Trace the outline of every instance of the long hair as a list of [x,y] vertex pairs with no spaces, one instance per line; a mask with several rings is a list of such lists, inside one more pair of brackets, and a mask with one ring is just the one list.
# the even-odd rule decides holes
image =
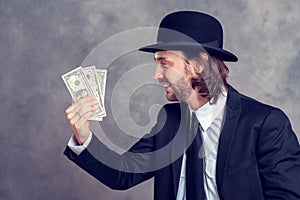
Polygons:
[[211,104],[215,104],[217,102],[218,98],[218,97],[224,90],[228,88],[228,84],[227,79],[229,73],[229,69],[228,68],[221,59],[215,56],[211,56],[206,52],[202,52],[207,54],[208,56],[208,60],[207,62],[202,59],[200,55],[201,52],[197,51],[184,51],[183,53],[187,60],[186,61],[189,65],[189,60],[195,60],[197,64],[197,65],[192,67],[198,67],[199,65],[204,66],[204,68],[202,72],[198,74],[198,78],[193,78],[192,81],[192,87],[200,86],[200,88],[201,88],[199,92],[204,98],[208,99]]

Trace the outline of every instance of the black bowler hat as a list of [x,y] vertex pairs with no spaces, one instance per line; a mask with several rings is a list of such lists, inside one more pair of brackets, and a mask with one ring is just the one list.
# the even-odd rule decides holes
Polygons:
[[154,53],[158,51],[171,50],[186,50],[194,48],[203,48],[211,55],[216,56],[220,58],[224,61],[230,61],[235,62],[239,59],[235,55],[223,49],[223,32],[222,27],[219,21],[215,18],[207,14],[199,12],[193,11],[179,11],[167,15],[163,19],[160,24],[157,37],[157,43],[143,47],[139,49],[141,51]]

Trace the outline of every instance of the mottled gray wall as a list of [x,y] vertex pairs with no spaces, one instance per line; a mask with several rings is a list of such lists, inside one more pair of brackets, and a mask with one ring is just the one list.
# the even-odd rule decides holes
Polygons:
[[220,19],[224,27],[226,48],[236,53],[241,61],[237,63],[230,63],[229,67],[231,71],[230,83],[242,92],[265,102],[281,108],[287,113],[299,138],[300,134],[299,120],[300,80],[299,64],[300,60],[300,0],[274,0],[270,1],[252,0],[228,0],[224,1],[210,0],[163,1],[159,0],[134,0],[128,1],[106,0],[99,1],[93,0],[53,0],[49,1],[43,0],[30,1],[0,0],[0,58],[1,62],[0,85],[1,112],[0,143],[1,160],[0,165],[0,200],[31,199],[47,199],[51,200],[70,199],[84,199],[88,200],[101,199],[151,199],[153,188],[150,181],[125,192],[112,191],[88,175],[65,158],[62,154],[65,145],[71,134],[64,112],[65,108],[71,103],[70,97],[60,77],[64,73],[81,64],[89,52],[100,42],[114,34],[137,27],[156,26],[164,15],[172,11],[184,9],[192,9],[210,13]]

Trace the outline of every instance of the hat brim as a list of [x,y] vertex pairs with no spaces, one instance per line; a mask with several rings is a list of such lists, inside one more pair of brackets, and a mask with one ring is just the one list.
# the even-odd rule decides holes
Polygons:
[[206,50],[208,54],[212,55],[217,56],[224,61],[233,62],[239,61],[238,60],[238,58],[232,53],[226,50],[208,45],[206,44],[202,44],[191,42],[166,42],[162,43],[158,43],[150,45],[149,45],[139,48],[139,51],[154,53],[159,52],[157,51],[176,50],[181,50],[194,49],[192,48],[198,49],[202,49]]

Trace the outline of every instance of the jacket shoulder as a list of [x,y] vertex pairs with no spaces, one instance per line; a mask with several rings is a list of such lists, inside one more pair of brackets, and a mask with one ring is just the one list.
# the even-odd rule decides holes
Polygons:
[[231,87],[229,88],[229,92],[228,105],[233,109],[240,109],[240,116],[252,121],[262,121],[270,115],[276,117],[277,119],[289,121],[287,116],[286,115],[282,110],[278,108],[261,102],[257,100],[238,92],[238,91]]
[[262,115],[267,115],[274,110],[279,113],[284,114],[281,110],[275,107],[261,102],[243,94],[240,94],[240,98],[242,110],[248,114],[253,114],[257,116]]

